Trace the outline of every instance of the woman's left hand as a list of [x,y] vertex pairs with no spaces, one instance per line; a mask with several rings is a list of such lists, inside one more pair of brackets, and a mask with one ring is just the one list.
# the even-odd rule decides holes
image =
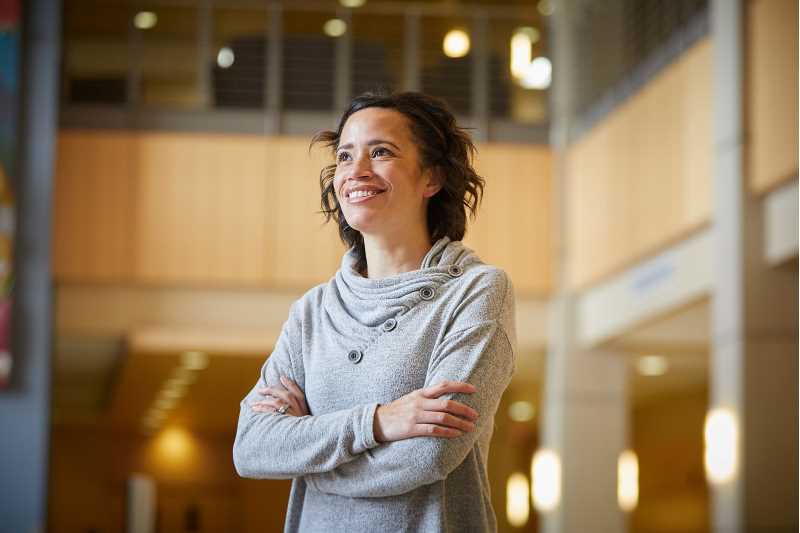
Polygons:
[[303,391],[296,383],[287,377],[281,375],[280,379],[284,387],[269,387],[258,389],[258,393],[266,397],[265,399],[249,403],[253,410],[259,412],[276,412],[284,406],[288,405],[288,409],[285,410],[283,414],[294,416],[304,416],[309,415],[309,412]]

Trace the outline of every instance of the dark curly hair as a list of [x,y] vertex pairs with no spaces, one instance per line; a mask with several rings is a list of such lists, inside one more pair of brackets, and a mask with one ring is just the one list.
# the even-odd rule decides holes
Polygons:
[[[442,100],[419,92],[404,92],[389,94],[368,92],[354,98],[340,120],[336,131],[321,131],[313,137],[309,149],[321,142],[335,154],[339,144],[343,127],[350,116],[356,112],[371,107],[394,109],[407,117],[413,139],[420,153],[421,171],[437,167],[443,180],[442,188],[430,198],[427,209],[427,228],[433,243],[446,235],[453,241],[462,240],[466,230],[466,210],[474,220],[483,194],[485,180],[477,174],[472,165],[476,149],[471,138],[465,129],[458,126],[453,115]],[[337,199],[334,187],[335,163],[323,168],[320,174],[321,206],[326,222],[334,219],[338,222],[340,239],[350,248],[354,248],[357,260],[355,266],[357,271],[364,273],[367,266],[363,237],[360,232],[348,225]]]

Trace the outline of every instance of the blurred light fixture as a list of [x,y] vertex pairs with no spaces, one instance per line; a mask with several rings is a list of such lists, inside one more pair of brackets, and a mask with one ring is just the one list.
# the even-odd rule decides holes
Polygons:
[[366,0],[339,0],[341,5],[344,7],[349,8],[355,8],[362,7],[366,2]]
[[148,11],[142,11],[137,13],[134,17],[134,26],[138,29],[144,30],[151,29],[157,24],[157,16],[154,12]]
[[226,69],[232,66],[235,60],[235,56],[233,50],[227,46],[223,46],[219,51],[217,57],[217,63],[220,68]]
[[172,427],[167,429],[158,437],[157,450],[162,458],[168,461],[175,463],[184,462],[191,455],[193,444],[191,435],[186,431],[182,429]]
[[656,355],[647,355],[638,358],[636,365],[639,373],[644,376],[661,376],[667,372],[669,364],[665,357]]
[[167,410],[173,408],[177,402],[177,398],[162,397],[155,401],[154,405],[156,409],[163,410]]
[[446,34],[443,41],[443,50],[446,56],[453,58],[458,58],[466,56],[469,52],[470,48],[470,37],[465,31],[458,29],[453,29]]
[[346,23],[342,20],[337,18],[327,20],[323,26],[323,30],[326,35],[332,37],[339,37],[343,35],[346,31],[347,27]]
[[639,484],[639,471],[637,454],[630,450],[626,450],[620,454],[618,459],[617,476],[617,491],[618,503],[621,509],[626,512],[630,512],[634,510],[638,504]]
[[542,56],[534,59],[526,70],[523,76],[520,80],[520,85],[527,89],[535,89],[544,90],[550,87],[552,79],[552,66],[550,60]]
[[528,480],[524,474],[515,471],[509,478],[507,482],[506,510],[508,522],[514,527],[523,527],[527,522],[529,517],[530,503],[530,490]]
[[206,353],[198,351],[188,351],[183,353],[181,357],[182,365],[189,370],[202,370],[208,367],[209,359]]
[[552,0],[540,0],[537,5],[538,11],[544,16],[549,16],[553,14],[555,10],[555,6]]
[[531,469],[531,473],[533,488],[533,504],[536,509],[541,512],[548,512],[557,508],[560,502],[561,488],[561,468],[560,459],[557,453],[551,450],[541,449],[536,452],[533,457]]
[[527,422],[533,419],[535,415],[535,408],[531,402],[527,401],[516,401],[510,404],[508,412],[511,419],[516,422]]
[[165,387],[161,392],[161,398],[175,399],[176,400],[182,396],[185,392],[185,387],[171,387],[167,388]]
[[714,484],[721,484],[731,481],[736,476],[738,465],[739,434],[737,416],[731,409],[723,408],[716,408],[709,411],[705,420],[704,435],[705,448],[704,461],[707,479]]

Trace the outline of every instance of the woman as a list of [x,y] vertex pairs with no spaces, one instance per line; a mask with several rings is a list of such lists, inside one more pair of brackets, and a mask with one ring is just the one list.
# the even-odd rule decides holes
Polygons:
[[418,93],[402,93],[389,96],[365,95],[355,98],[335,131],[319,133],[311,143],[323,142],[332,148],[336,163],[321,171],[322,211],[338,222],[341,239],[350,247],[333,279],[314,288],[293,304],[273,352],[263,367],[257,384],[241,403],[233,460],[239,475],[252,478],[293,478],[285,532],[496,531],[496,520],[491,503],[486,466],[494,418],[501,396],[512,376],[516,346],[513,288],[504,271],[485,264],[459,241],[464,236],[467,207],[474,216],[483,191],[483,179],[472,169],[473,143],[441,101]]

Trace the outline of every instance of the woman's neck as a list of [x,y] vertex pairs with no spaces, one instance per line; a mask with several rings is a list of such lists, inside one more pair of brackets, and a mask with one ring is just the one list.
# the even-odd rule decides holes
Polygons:
[[419,269],[423,257],[430,251],[432,244],[426,229],[416,232],[405,234],[397,238],[378,236],[363,235],[365,252],[368,266],[366,276],[370,279],[379,279]]

